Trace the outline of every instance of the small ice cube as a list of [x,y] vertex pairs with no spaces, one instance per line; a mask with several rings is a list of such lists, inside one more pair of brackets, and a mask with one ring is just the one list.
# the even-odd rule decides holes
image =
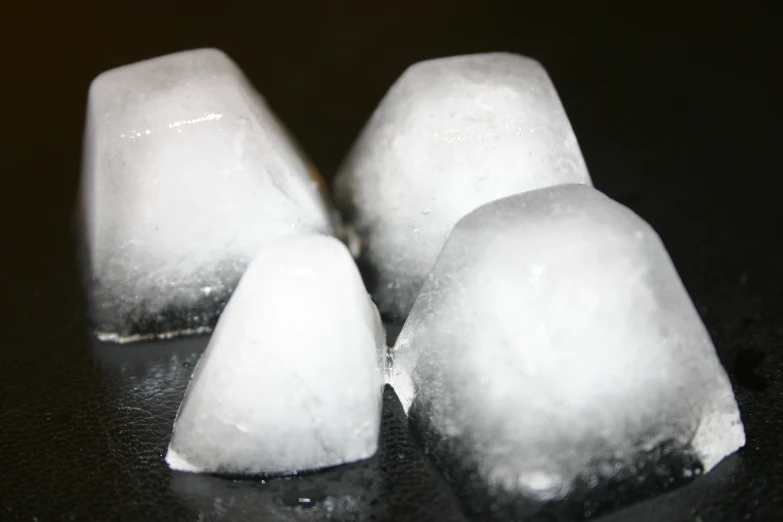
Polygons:
[[657,233],[634,213],[589,186],[570,184],[541,189],[491,202],[470,213],[455,226],[392,351],[391,382],[415,425],[436,436],[453,460],[476,472],[488,486],[545,500],[566,495],[576,479],[610,474],[656,447],[667,446],[697,457],[706,472],[745,443],[744,430],[729,380],[716,355],[715,349]]
[[106,340],[129,341],[147,337],[205,331],[211,327],[246,266],[271,241],[282,236],[300,233],[332,233],[328,207],[320,194],[316,174],[236,65],[219,50],[204,49],[169,55],[110,70],[97,77],[90,86],[86,124],[82,187],[86,273],[90,290],[90,315],[99,337]]
[[350,218],[363,243],[362,257],[378,281],[371,290],[382,314],[392,319],[404,319],[412,306],[425,277],[433,265],[453,225],[466,214],[485,203],[509,195],[562,183],[591,183],[578,143],[554,86],[543,67],[534,60],[514,54],[490,53],[436,59],[412,65],[393,85],[371,117],[339,171],[334,184],[336,200]]
[[224,310],[206,350],[197,365],[176,420],[166,460],[173,470],[242,474],[269,473],[321,468],[367,458],[375,453],[379,434],[385,353],[385,335],[379,315],[364,286],[351,254],[343,244],[331,237],[306,235],[283,238],[267,246],[248,268]]

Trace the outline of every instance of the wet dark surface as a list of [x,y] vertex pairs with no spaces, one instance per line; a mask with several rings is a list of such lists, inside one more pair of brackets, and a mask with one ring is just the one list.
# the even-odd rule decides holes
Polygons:
[[[27,479],[10,490],[17,496],[8,498],[9,488],[4,485],[0,518],[51,520],[104,520],[114,518],[126,520],[417,520],[463,520],[456,498],[411,438],[401,406],[392,389],[385,389],[380,449],[375,458],[315,473],[287,476],[239,478],[171,472],[163,460],[176,413],[194,367],[209,338],[201,336],[165,342],[138,343],[131,348],[92,341],[89,370],[81,376],[93,387],[93,394],[61,408],[61,413],[26,408],[5,410],[6,417],[19,418],[21,422],[3,426],[3,470],[14,470]],[[24,455],[16,449],[40,443],[40,451]],[[39,430],[26,435],[27,427],[39,423]]]
[[319,520],[461,520],[460,510],[471,498],[456,498],[413,442],[391,396],[386,398],[381,453],[370,461],[317,474],[265,482],[171,473],[163,460],[173,420],[203,339],[120,347],[96,345],[89,339],[71,226],[76,196],[85,98],[90,79],[105,69],[164,53],[204,46],[220,47],[239,63],[329,180],[372,108],[405,66],[421,59],[468,52],[506,50],[535,56],[547,67],[566,107],[596,187],[635,210],[659,232],[705,322],[733,382],[748,437],[747,447],[687,485],[594,519],[612,521],[728,521],[783,520],[783,273],[779,256],[783,239],[783,167],[779,150],[783,138],[780,66],[783,38],[781,8],[774,2],[747,4],[694,3],[675,9],[657,2],[620,8],[619,3],[483,2],[312,3],[247,1],[207,2],[46,2],[11,4],[2,38],[4,99],[0,167],[3,177],[0,204],[2,327],[0,331],[0,520]]

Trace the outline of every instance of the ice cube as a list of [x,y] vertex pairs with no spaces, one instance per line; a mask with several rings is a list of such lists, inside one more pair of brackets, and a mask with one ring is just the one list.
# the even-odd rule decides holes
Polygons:
[[89,93],[83,168],[82,199],[91,318],[101,339],[123,341],[204,330],[212,325],[249,261],[273,239],[297,233],[331,233],[328,208],[319,190],[317,175],[236,65],[220,51],[207,49],[172,54],[107,71],[93,81]]
[[540,499],[555,499],[567,494],[576,479],[586,482],[615,473],[618,467],[631,466],[654,448],[668,447],[699,459],[706,472],[745,443],[745,435],[731,386],[708,334],[659,237],[649,225],[631,211],[587,185],[567,184],[531,191],[486,204],[458,221],[411,312],[392,353],[391,381],[416,429],[440,441],[434,452],[471,470],[492,488]]
[[292,236],[268,245],[248,267],[218,322],[207,349],[198,362],[176,420],[166,460],[174,470],[239,474],[271,473],[327,467],[370,457],[376,450],[379,432],[385,353],[385,336],[379,315],[366,290],[350,253],[338,240],[325,236]]
[[542,66],[532,59],[508,53],[490,53],[435,59],[414,64],[393,85],[368,122],[339,171],[334,184],[336,202],[350,218],[363,243],[362,262],[374,272],[375,284],[370,289],[383,316],[403,320],[412,306],[426,274],[433,265],[453,225],[466,214],[485,203],[509,195],[561,183],[591,183],[578,143],[554,86]]

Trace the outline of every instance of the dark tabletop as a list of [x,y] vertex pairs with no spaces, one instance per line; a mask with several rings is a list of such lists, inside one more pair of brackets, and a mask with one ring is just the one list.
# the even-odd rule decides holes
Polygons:
[[783,17],[776,1],[721,6],[713,2],[673,8],[660,2],[622,7],[620,2],[353,2],[175,1],[49,1],[6,4],[2,40],[2,92],[0,221],[2,314],[0,333],[0,520],[465,520],[460,502],[410,436],[392,389],[386,390],[380,453],[368,461],[315,474],[273,479],[239,479],[171,473],[163,459],[175,413],[205,338],[121,347],[94,343],[87,334],[83,298],[75,267],[72,220],[78,177],[86,93],[91,78],[106,69],[169,52],[206,46],[221,48],[239,63],[328,179],[383,93],[407,65],[426,58],[503,49],[535,57],[547,67],[569,115],[596,187],[636,211],[659,232],[712,336],[733,384],[747,432],[748,445],[708,474],[680,488],[601,516],[601,520],[660,521],[783,520],[783,274],[780,248],[783,237],[782,103]]

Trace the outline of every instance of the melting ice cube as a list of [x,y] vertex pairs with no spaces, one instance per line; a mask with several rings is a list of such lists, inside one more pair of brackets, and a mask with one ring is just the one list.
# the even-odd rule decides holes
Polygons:
[[382,314],[391,318],[404,319],[413,304],[426,274],[432,267],[453,225],[463,216],[486,202],[521,192],[562,183],[591,183],[579,146],[554,86],[542,66],[532,59],[504,52],[453,57],[422,62],[411,66],[390,89],[360,135],[339,172],[334,185],[337,202],[349,216],[363,243],[363,259],[378,280],[371,290]]
[[385,335],[379,315],[366,290],[350,253],[337,239],[324,236],[294,236],[271,244],[251,263],[222,314],[206,350],[196,368],[177,417],[166,460],[174,470],[247,474],[313,469],[369,458],[376,450],[379,433],[385,352]]
[[101,339],[121,341],[202,330],[212,326],[248,262],[271,241],[290,234],[332,231],[327,207],[319,191],[317,176],[239,68],[220,51],[207,49],[172,54],[107,71],[94,79],[89,92],[85,139],[82,196],[88,284],[91,289],[91,318]]
[[539,499],[555,499],[567,494],[575,480],[610,476],[620,466],[633,466],[641,455],[665,446],[698,459],[706,472],[745,443],[745,435],[731,386],[708,334],[656,232],[633,212],[588,186],[571,184],[540,189],[488,203],[465,217],[455,226],[393,349],[392,383],[416,428],[438,442],[432,452],[475,472],[490,487]]

